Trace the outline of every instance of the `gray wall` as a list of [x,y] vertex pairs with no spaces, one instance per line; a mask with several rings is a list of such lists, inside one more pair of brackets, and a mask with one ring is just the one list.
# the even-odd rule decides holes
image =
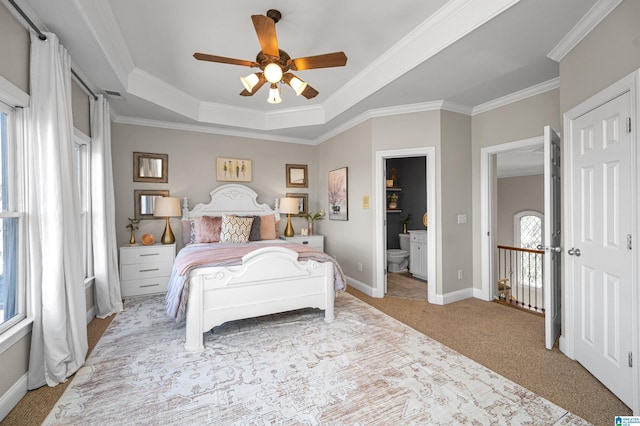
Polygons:
[[[327,208],[325,204],[319,204],[317,197],[318,174],[313,146],[277,142],[211,134],[114,123],[112,127],[112,150],[116,214],[116,232],[118,245],[128,243],[130,234],[126,227],[128,217],[134,217],[134,189],[169,190],[172,197],[188,197],[190,209],[197,203],[206,203],[210,201],[210,192],[217,187],[230,182],[216,182],[216,157],[228,157],[252,160],[252,182],[245,183],[259,194],[258,201],[273,206],[275,198],[284,197],[286,192],[305,193],[309,194],[309,209]],[[162,184],[133,182],[133,152],[143,152],[168,154],[168,183]],[[287,188],[285,177],[286,164],[304,164],[308,165],[309,188]],[[163,219],[141,221],[136,236],[138,242],[143,233],[152,233],[158,242],[166,225]],[[179,250],[182,246],[182,230],[179,218],[173,218],[172,224]],[[295,231],[307,224],[303,218],[291,217]],[[323,220],[316,223],[321,234]],[[280,224],[281,232],[286,224],[283,219]]]
[[566,111],[634,71],[640,68],[640,1],[634,0],[625,0],[613,11],[569,53],[560,62],[560,78],[561,82],[560,101],[561,113]]
[[503,178],[497,179],[497,224],[497,242],[501,245],[514,246],[514,215],[523,211],[534,211],[544,214],[544,175],[532,175],[530,176],[524,176]]

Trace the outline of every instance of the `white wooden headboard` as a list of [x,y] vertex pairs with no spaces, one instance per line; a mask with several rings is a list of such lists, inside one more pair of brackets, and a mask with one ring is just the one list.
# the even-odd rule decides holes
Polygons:
[[276,221],[280,220],[279,210],[274,210],[267,204],[259,204],[257,201],[258,194],[248,187],[238,184],[226,184],[215,189],[210,193],[211,201],[206,204],[202,203],[198,204],[191,210],[188,209],[188,201],[186,197],[183,199],[182,220],[190,220],[196,217],[209,216],[220,216],[223,214],[233,214],[241,216],[274,214]]

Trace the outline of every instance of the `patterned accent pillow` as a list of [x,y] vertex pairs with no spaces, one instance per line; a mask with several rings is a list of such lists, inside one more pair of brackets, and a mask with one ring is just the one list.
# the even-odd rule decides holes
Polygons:
[[222,217],[218,216],[211,217],[209,216],[202,216],[194,219],[194,223],[195,243],[214,243],[220,241],[221,227]]
[[223,214],[220,237],[220,242],[237,243],[241,243],[248,242],[252,224],[253,222],[253,217],[244,218],[235,216],[229,216]]
[[240,216],[243,217],[249,217],[253,218],[253,222],[251,228],[249,236],[249,241],[257,241],[261,240],[261,223],[260,216]]
[[277,226],[274,214],[266,215],[260,217],[261,222],[260,227],[260,236],[262,240],[269,240],[277,238]]

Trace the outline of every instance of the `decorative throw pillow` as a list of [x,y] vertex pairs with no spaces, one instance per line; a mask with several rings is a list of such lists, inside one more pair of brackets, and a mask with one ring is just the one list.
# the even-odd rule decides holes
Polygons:
[[240,216],[245,218],[249,217],[253,218],[253,222],[251,228],[249,236],[249,241],[257,241],[261,240],[261,223],[260,216]]
[[221,227],[222,217],[218,216],[210,217],[212,216],[202,216],[194,219],[195,243],[212,243],[220,241]]
[[220,236],[220,242],[239,243],[243,243],[248,241],[253,221],[253,217],[244,218],[235,216],[223,215]]
[[277,239],[277,233],[275,217],[273,214],[268,215],[260,216],[260,238],[264,240]]

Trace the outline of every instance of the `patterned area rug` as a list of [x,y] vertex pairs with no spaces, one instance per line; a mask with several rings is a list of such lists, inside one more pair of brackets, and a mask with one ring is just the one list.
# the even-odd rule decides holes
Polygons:
[[325,325],[321,311],[309,309],[231,322],[215,328],[205,336],[205,351],[198,353],[184,352],[184,325],[174,323],[164,312],[163,295],[127,299],[124,311],[116,317],[84,366],[79,371],[45,421],[45,425],[215,424],[220,425],[357,425],[480,424],[583,425],[589,423],[373,308],[347,293],[340,293],[336,301],[336,320]]

